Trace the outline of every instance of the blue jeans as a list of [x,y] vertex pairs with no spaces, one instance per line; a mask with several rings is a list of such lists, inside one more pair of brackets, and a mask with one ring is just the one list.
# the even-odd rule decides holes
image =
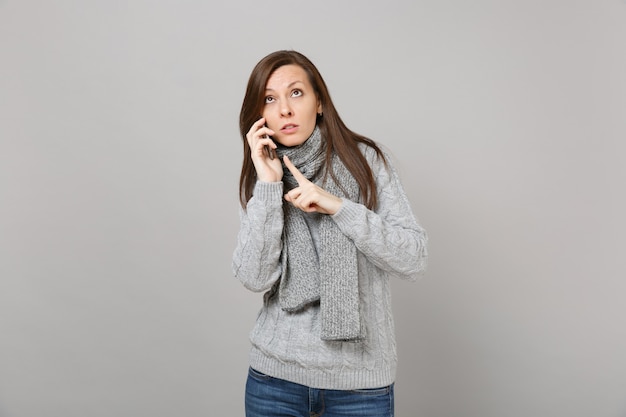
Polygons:
[[269,376],[250,368],[246,385],[245,403],[246,417],[349,417],[394,417],[394,390],[393,384],[386,387],[371,389],[347,390],[335,390],[315,389]]

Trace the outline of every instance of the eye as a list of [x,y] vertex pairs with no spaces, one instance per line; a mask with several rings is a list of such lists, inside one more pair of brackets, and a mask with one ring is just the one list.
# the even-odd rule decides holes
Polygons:
[[292,95],[294,97],[298,97],[303,95],[303,92],[301,90],[297,89],[295,90],[293,90]]
[[275,100],[274,97],[270,96],[266,96],[268,97],[265,97],[265,104],[267,104],[271,103]]

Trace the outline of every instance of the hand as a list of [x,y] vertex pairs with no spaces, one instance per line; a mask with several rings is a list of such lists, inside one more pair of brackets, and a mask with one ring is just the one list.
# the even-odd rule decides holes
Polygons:
[[331,215],[336,213],[340,208],[342,204],[342,199],[330,193],[308,180],[304,176],[293,164],[286,155],[284,161],[285,165],[290,171],[298,183],[298,187],[291,190],[285,195],[285,199],[297,208],[305,212],[317,212]]
[[246,135],[247,140],[251,151],[251,158],[255,167],[258,180],[266,182],[277,182],[281,180],[283,175],[283,171],[281,162],[275,155],[275,150],[277,146],[269,136],[273,135],[275,132],[264,125],[266,119],[262,118],[255,122]]

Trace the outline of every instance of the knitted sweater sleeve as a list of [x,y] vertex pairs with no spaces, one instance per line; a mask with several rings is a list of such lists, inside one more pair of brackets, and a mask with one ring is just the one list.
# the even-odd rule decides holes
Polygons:
[[412,211],[407,197],[396,172],[389,162],[386,167],[371,148],[366,148],[365,155],[372,168],[377,184],[378,207],[374,210],[370,210],[362,204],[345,199],[340,210],[331,217],[346,236],[352,239],[358,249],[376,266],[403,279],[415,281],[426,266],[427,256],[427,235],[425,231],[418,223]]
[[282,247],[283,213],[282,205],[283,197],[283,182],[268,183],[264,182],[257,182],[254,189],[253,196],[249,201],[245,210],[240,207],[240,228],[233,256],[232,266],[234,275],[241,281],[244,286],[252,291],[258,292],[268,290],[280,277],[281,272],[280,257]]

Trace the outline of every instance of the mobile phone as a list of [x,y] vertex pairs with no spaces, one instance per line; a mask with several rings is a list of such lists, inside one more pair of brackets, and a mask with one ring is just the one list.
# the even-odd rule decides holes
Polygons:
[[[274,160],[276,156],[276,154],[275,150],[268,145],[265,145],[264,148],[265,148],[265,152],[271,160]],[[264,135],[264,138],[269,138],[271,139],[268,135]],[[263,127],[267,127],[266,123]]]
[[[275,150],[270,147],[269,145],[266,145],[264,146],[265,152],[272,161],[275,157]],[[267,134],[266,137],[267,139]]]

